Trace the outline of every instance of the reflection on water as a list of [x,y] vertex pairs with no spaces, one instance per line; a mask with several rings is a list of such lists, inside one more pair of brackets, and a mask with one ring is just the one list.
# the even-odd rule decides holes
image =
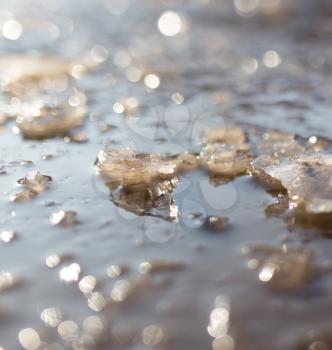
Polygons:
[[[332,126],[330,121],[331,87],[331,5],[329,1],[235,0],[154,1],[150,0],[15,0],[0,2],[0,208],[2,214],[0,220],[0,349],[170,349],[212,349],[216,350],[253,349],[328,349],[332,343],[329,335],[332,284],[329,195],[329,178],[325,165],[328,155],[319,153],[322,163],[313,162],[311,156],[300,167],[298,158],[290,163],[285,158],[308,152],[322,152],[329,149]],[[94,163],[98,154],[99,165],[112,179],[96,178]],[[101,150],[108,150],[112,162],[100,163]],[[324,215],[311,220],[307,212]],[[283,170],[291,165],[291,176]]]

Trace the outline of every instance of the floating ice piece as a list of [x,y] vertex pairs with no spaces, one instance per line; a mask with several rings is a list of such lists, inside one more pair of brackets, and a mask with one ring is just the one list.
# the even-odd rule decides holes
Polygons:
[[52,181],[52,177],[45,175],[42,174],[38,171],[31,171],[23,178],[19,180],[18,181],[19,184],[24,185],[28,188],[36,192],[40,193],[44,191],[50,181]]
[[83,123],[86,110],[84,106],[78,106],[72,107],[67,105],[53,107],[47,106],[41,106],[33,111],[19,116],[16,119],[17,126],[24,137],[32,139],[43,139],[56,136],[66,135],[70,130],[79,126]]
[[130,148],[119,150],[111,149],[108,145],[106,148],[100,151],[96,163],[96,168],[98,173],[107,178],[124,186],[140,184],[149,184],[156,181],[161,182],[166,180],[170,180],[175,177],[179,169],[179,162],[172,158],[159,155],[160,154],[140,153]]
[[202,165],[213,175],[219,175],[227,177],[231,177],[239,175],[245,174],[249,168],[251,159],[247,153],[245,145],[241,146],[232,145],[216,143],[211,144],[207,144],[202,150],[200,154]]
[[143,215],[154,216],[170,221],[178,221],[178,209],[173,200],[172,193],[178,182],[178,178],[176,177],[171,180],[163,181],[159,183],[151,183],[150,185],[144,184],[140,184],[114,187],[112,182],[109,185],[112,201],[118,206],[139,216]]
[[31,81],[37,81],[42,79],[58,77],[62,75],[68,75],[70,72],[70,64],[62,59],[55,57],[43,57],[31,55],[24,55],[10,54],[0,56],[0,78],[6,86],[15,83],[23,83]]
[[273,178],[266,173],[265,168],[273,164],[276,164],[285,159],[293,157],[304,153],[306,150],[305,146],[296,140],[293,134],[282,133],[277,131],[270,131],[263,134],[263,141],[252,146],[252,151],[257,157],[251,162],[250,171],[271,188],[276,190],[280,190],[283,188],[278,180]]
[[214,143],[222,143],[236,145],[242,145],[244,144],[246,140],[246,136],[244,131],[239,127],[233,126],[234,127],[216,128],[210,128],[206,130],[205,131],[203,135],[202,140],[203,144]]
[[52,225],[56,225],[60,226],[67,227],[77,224],[77,213],[73,211],[67,211],[61,210],[61,211],[53,213],[50,217],[50,221]]
[[178,218],[178,210],[172,198],[172,191],[177,186],[178,182],[177,174],[182,167],[184,167],[183,160],[175,157],[168,157],[157,154],[139,153],[132,149],[118,150],[113,150],[107,147],[100,152],[96,164],[97,173],[101,174],[107,181],[107,185],[110,190],[112,200],[116,205],[137,215],[147,215],[159,217],[171,221],[176,221]]
[[316,153],[312,154],[302,155],[294,159],[288,159],[276,164],[272,164],[264,169],[265,173],[272,179],[279,182],[287,191],[290,201],[290,205],[311,214],[324,214],[332,212],[332,183],[331,179],[332,173],[332,153]]
[[176,157],[176,159],[178,166],[181,171],[193,171],[199,168],[200,164],[200,160],[198,156],[199,155],[192,154],[187,152],[183,152]]
[[24,190],[16,192],[15,194],[10,197],[10,201],[15,202],[26,202],[30,200],[34,197],[39,195],[45,191],[48,187],[48,183],[52,181],[52,179],[50,176],[41,174],[39,171],[33,171],[28,173],[25,177],[18,180],[19,184],[24,186]]
[[276,290],[290,290],[298,288],[305,284],[311,277],[314,269],[313,264],[313,258],[311,253],[307,250],[293,249],[287,249],[264,245],[256,245],[247,247],[246,251],[250,257],[256,261],[255,268],[257,271],[259,280],[264,284]]

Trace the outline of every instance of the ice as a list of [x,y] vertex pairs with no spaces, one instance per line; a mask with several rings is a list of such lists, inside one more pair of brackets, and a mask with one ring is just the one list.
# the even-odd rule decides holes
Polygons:
[[[285,133],[274,130],[269,130],[258,136],[258,140],[254,141],[251,146],[251,152],[256,158],[252,160],[250,168],[251,172],[272,189],[278,190],[282,190],[281,182],[276,179],[272,178],[266,173],[265,168],[272,164],[275,164],[283,160],[306,152],[306,148],[302,141],[296,138],[295,134]],[[257,130],[255,131],[261,134],[261,131]]]
[[221,143],[237,145],[242,145],[244,144],[246,140],[246,136],[244,131],[239,127],[233,126],[234,127],[216,128],[210,128],[206,129],[203,135],[202,140],[203,144],[216,143]]
[[9,55],[2,55],[0,58],[0,78],[5,86],[16,83],[25,83],[44,79],[57,77],[70,74],[70,64],[62,59],[54,57],[44,57],[32,55],[20,55],[13,54]]
[[17,126],[24,137],[32,139],[43,139],[56,136],[66,135],[70,130],[79,126],[83,123],[86,110],[84,106],[72,107],[68,105],[61,105],[52,107],[44,105],[39,108],[18,116],[16,119]]
[[177,174],[183,166],[183,162],[174,157],[168,157],[157,154],[139,153],[132,149],[114,150],[107,146],[104,150],[100,151],[96,164],[97,173],[101,174],[107,181],[106,183],[110,190],[112,201],[118,206],[137,215],[147,215],[159,217],[171,221],[176,221],[178,218],[178,210],[173,200],[172,193],[179,181]]
[[26,202],[30,200],[34,197],[41,194],[47,189],[48,185],[52,180],[51,176],[41,174],[39,171],[33,171],[28,173],[25,177],[18,180],[18,184],[22,185],[25,188],[21,191],[19,191],[10,197],[11,202]]
[[202,150],[200,154],[201,160],[203,167],[207,169],[212,175],[217,175],[221,176],[230,177],[245,174],[249,168],[251,159],[246,150],[246,146],[215,143],[207,144]]
[[124,186],[142,184],[150,184],[154,182],[160,182],[173,179],[179,170],[179,162],[169,157],[158,155],[160,154],[141,153],[129,148],[121,150],[112,149],[108,146],[100,151],[96,163],[97,172],[113,182],[121,184]]
[[150,185],[144,184],[139,184],[124,186],[120,186],[114,187],[114,183],[108,183],[110,190],[112,201],[118,206],[137,215],[146,215],[158,217],[170,221],[178,221],[178,209],[173,200],[172,193],[178,182],[178,178],[173,178],[172,180],[168,180],[157,183],[151,183]]
[[254,245],[246,248],[246,252],[250,257],[251,261],[255,260],[254,268],[257,272],[259,280],[265,285],[275,290],[290,290],[302,287],[312,277],[314,269],[312,255],[309,251],[305,250],[284,247],[280,248],[267,245]]
[[64,210],[60,210],[62,211],[54,212],[50,217],[50,221],[52,225],[62,226],[63,227],[67,227],[72,226],[78,223],[77,218],[77,213],[73,211]]
[[202,166],[208,170],[211,175],[216,176],[231,177],[241,175],[246,173],[250,164],[250,158],[247,152],[249,150],[249,146],[246,142],[246,135],[242,128],[238,126],[229,126],[231,127],[215,128],[210,128],[205,130],[202,139],[202,143],[205,145],[202,149],[200,155]]
[[48,184],[52,179],[50,176],[41,174],[39,171],[31,171],[23,178],[19,180],[18,181],[19,184],[24,185],[30,189],[40,193],[44,191]]
[[332,212],[332,183],[331,179],[332,171],[332,153],[315,153],[311,154],[302,155],[293,159],[287,159],[277,164],[273,164],[265,168],[266,174],[271,178],[279,182],[287,191],[290,203],[294,207],[307,213],[314,214],[324,214]]
[[193,171],[199,168],[200,164],[200,161],[198,156],[197,155],[186,152],[182,152],[184,153],[179,154],[176,158],[178,166],[181,171]]

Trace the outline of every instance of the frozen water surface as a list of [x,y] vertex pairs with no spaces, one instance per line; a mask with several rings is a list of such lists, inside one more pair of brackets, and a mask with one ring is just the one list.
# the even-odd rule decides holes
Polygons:
[[[228,350],[329,349],[332,345],[330,333],[332,300],[331,238],[329,149],[332,130],[331,113],[331,6],[328,0],[311,1],[145,0],[13,0],[0,2],[0,210],[0,348],[5,350],[28,349],[170,349],[175,350],[198,349]],[[103,168],[114,180],[95,175],[102,155],[113,160],[112,167]],[[281,173],[287,163],[299,170],[303,182],[293,181],[294,172]],[[268,187],[256,178],[278,179],[278,186]],[[325,215],[309,219],[305,213],[318,213]],[[294,202],[305,209],[295,214]],[[314,152],[324,158],[313,162]]]

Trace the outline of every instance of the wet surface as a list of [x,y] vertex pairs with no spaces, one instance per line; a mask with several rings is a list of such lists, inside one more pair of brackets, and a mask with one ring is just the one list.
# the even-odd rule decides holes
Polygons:
[[[242,157],[265,156],[258,165],[264,167],[289,152],[294,155],[308,149],[317,152],[328,150],[331,135],[331,45],[330,6],[328,1],[267,1],[183,1],[75,0],[65,1],[38,0],[1,2],[0,74],[1,78],[0,151],[0,345],[4,350],[24,349],[215,349],[327,349],[332,346],[330,335],[332,274],[330,216],[325,217],[322,226],[292,215],[286,194],[273,192],[260,182]],[[95,160],[106,144],[121,151],[129,146],[133,151],[165,154],[173,160],[179,153],[185,159],[179,181],[165,200],[177,208],[177,220],[165,220],[164,215],[149,216],[156,203],[147,208],[128,207],[128,198],[96,174]],[[231,156],[240,150],[241,166],[235,177],[226,179],[217,166],[225,148],[220,141],[232,146]],[[226,138],[218,133],[203,133],[217,128],[229,130],[237,123],[250,137],[246,141],[240,136]],[[205,165],[197,167],[195,158],[203,148],[209,146]],[[21,191],[27,191],[22,200],[13,200]],[[8,54],[18,54],[19,59],[8,59]],[[270,127],[286,133],[266,132]],[[242,144],[250,144],[250,151],[243,149]],[[135,197],[129,204],[143,201]]]

